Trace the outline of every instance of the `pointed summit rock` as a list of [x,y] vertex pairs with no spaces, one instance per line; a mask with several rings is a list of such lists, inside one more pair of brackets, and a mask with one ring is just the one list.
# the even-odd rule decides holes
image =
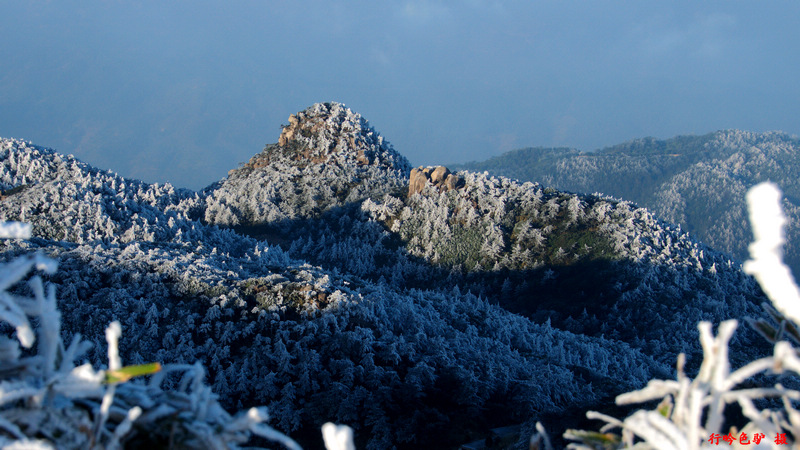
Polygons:
[[244,167],[252,167],[263,166],[273,161],[282,159],[294,165],[302,165],[328,163],[344,166],[349,165],[359,166],[370,165],[391,169],[410,171],[411,167],[408,161],[396,151],[369,124],[360,114],[354,112],[341,103],[330,102],[316,104],[289,117],[289,124],[283,126],[277,145],[253,157]]
[[269,145],[239,168],[230,171],[228,177],[207,190],[205,221],[209,223],[228,226],[272,224],[302,218],[316,217],[333,207],[359,202],[367,198],[380,199],[387,194],[402,195],[407,186],[411,166],[407,159],[400,154],[360,115],[341,104],[332,102],[316,104],[289,117],[289,124],[284,126],[277,143]]

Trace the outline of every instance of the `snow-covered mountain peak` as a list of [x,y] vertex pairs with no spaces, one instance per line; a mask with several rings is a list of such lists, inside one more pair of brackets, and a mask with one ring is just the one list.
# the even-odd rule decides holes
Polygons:
[[331,102],[327,103],[317,103],[308,108],[289,117],[289,124],[284,126],[279,138],[278,145],[252,158],[244,167],[249,168],[262,167],[277,159],[288,159],[294,165],[304,166],[310,164],[330,163],[340,165],[354,165],[358,166],[371,165],[408,172],[410,168],[408,161],[401,155],[359,114],[354,112],[341,103]]
[[387,194],[405,195],[411,166],[407,159],[399,153],[359,114],[339,103],[318,103],[302,111],[291,115],[276,144],[269,145],[241,167],[230,171],[228,177],[208,191],[205,221],[219,225],[260,225],[290,219],[314,217],[332,208],[360,202],[367,198],[381,199]]

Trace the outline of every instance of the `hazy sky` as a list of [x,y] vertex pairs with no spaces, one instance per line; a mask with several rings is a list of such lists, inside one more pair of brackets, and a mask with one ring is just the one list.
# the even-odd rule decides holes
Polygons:
[[276,139],[288,116],[318,101],[341,101],[363,116],[415,165],[469,161],[528,146],[569,146],[588,151],[647,135],[664,138],[680,134],[700,134],[728,128],[800,134],[800,2],[792,1],[494,1],[232,1],[0,1],[0,136],[25,139],[76,156],[88,163],[132,177],[198,189],[216,180]]

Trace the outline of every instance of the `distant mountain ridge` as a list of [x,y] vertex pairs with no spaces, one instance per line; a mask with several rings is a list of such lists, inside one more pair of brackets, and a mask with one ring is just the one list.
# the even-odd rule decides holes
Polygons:
[[[113,318],[123,323],[122,355],[125,362],[201,362],[210,369],[209,380],[224,403],[233,406],[269,405],[274,425],[296,437],[318,436],[318,425],[329,420],[354,426],[360,448],[452,447],[479,437],[491,427],[523,422],[527,431],[537,419],[550,418],[553,430],[575,423],[574,408],[604,408],[617,393],[639,387],[652,376],[669,376],[678,352],[688,353],[688,368],[699,364],[695,322],[757,315],[764,296],[739,265],[628,202],[595,195],[578,195],[479,173],[459,172],[457,189],[442,190],[429,181],[409,196],[410,164],[358,115],[339,103],[317,104],[293,116],[278,140],[224,179],[199,192],[124,179],[55,152],[15,140],[0,140],[0,219],[32,221],[34,238],[29,241],[0,241],[2,258],[38,250],[59,258],[61,270],[49,280],[57,285],[65,330],[97,337]],[[731,344],[737,357],[748,361],[763,351],[753,332],[741,331]],[[90,357],[105,360],[100,341]],[[528,445],[523,431],[518,445]]]
[[728,129],[700,136],[682,136],[664,140],[649,138],[639,139],[590,153],[569,149],[532,148],[513,151],[483,162],[474,162],[454,166],[470,170],[484,171],[525,181],[536,181],[548,186],[573,192],[599,192],[632,201],[652,211],[662,220],[680,225],[698,239],[712,247],[731,254],[741,261],[747,258],[747,246],[752,236],[746,216],[744,197],[746,190],[759,182],[770,180],[781,186],[785,195],[784,207],[790,219],[786,260],[796,273],[800,274],[800,202],[800,139],[780,132],[756,133]]

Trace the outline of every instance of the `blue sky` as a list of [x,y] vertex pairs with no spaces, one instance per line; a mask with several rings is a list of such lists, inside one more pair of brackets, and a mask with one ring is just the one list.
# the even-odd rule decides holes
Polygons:
[[31,2],[0,0],[0,136],[25,139],[76,156],[88,163],[132,177],[197,189],[213,182],[278,138],[281,123],[291,114],[319,101],[341,101],[362,115],[414,165],[449,163],[480,159],[525,146],[568,146],[590,151],[639,137],[705,133],[727,128],[800,134],[800,2],[790,1],[518,1],[296,1],[71,1]]

